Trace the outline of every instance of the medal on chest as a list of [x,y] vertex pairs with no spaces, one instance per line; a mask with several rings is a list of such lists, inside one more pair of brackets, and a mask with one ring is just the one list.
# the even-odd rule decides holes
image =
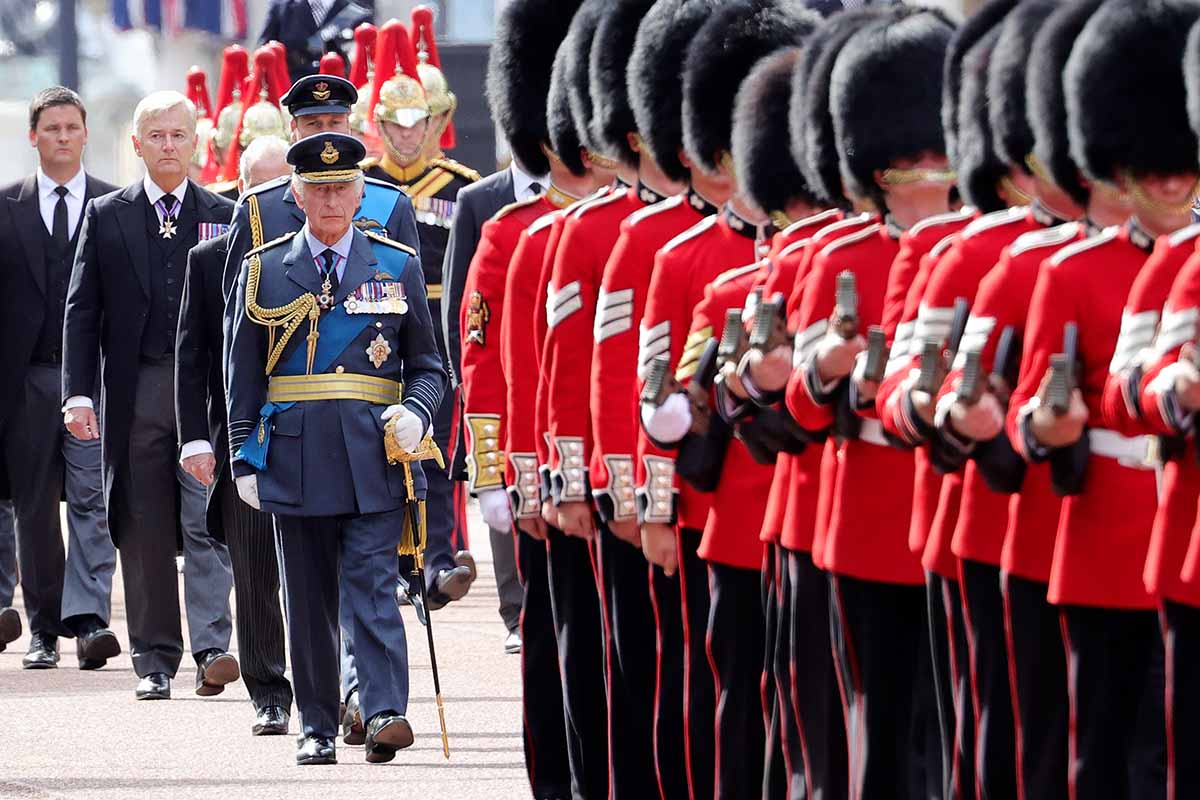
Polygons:
[[372,340],[366,349],[366,354],[376,369],[379,369],[389,357],[391,353],[391,346],[382,334],[377,334],[374,340]]
[[333,301],[332,286],[330,277],[326,274],[321,287],[321,291],[317,298],[321,309],[327,311],[333,307]]
[[175,220],[169,216],[164,216],[160,225],[159,232],[160,236],[164,239],[171,239],[177,231],[175,224]]

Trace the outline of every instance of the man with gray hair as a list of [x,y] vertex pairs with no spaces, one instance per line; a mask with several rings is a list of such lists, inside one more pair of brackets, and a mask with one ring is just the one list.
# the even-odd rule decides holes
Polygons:
[[[208,489],[208,535],[228,545],[238,606],[237,635],[242,675],[256,712],[252,735],[286,735],[293,691],[287,678],[283,619],[279,599],[280,582],[271,516],[253,509],[239,499],[229,469],[228,427],[224,394],[222,313],[224,306],[222,276],[229,246],[228,233],[201,242],[189,251],[176,346],[175,402],[183,468]],[[239,163],[238,193],[292,172],[286,161],[288,144],[278,137],[266,136],[254,140],[243,152]]]
[[[187,180],[187,170],[196,141],[195,106],[178,92],[156,92],[143,99],[135,109],[132,143],[148,174],[140,181],[90,202],[85,212],[66,301],[64,326],[62,390],[65,424],[75,439],[102,441],[103,488],[112,538],[117,546],[123,575],[132,662],[140,680],[137,699],[167,699],[183,650],[174,555],[177,540],[183,541],[185,594],[192,651],[197,663],[197,694],[215,694],[239,675],[237,662],[227,651],[231,633],[229,598],[232,581],[227,548],[205,534],[203,487],[176,465],[178,441],[174,404],[175,343],[186,255],[197,242],[219,235],[228,227],[233,204]],[[99,396],[101,426],[90,398]],[[97,388],[97,361],[102,364]]]

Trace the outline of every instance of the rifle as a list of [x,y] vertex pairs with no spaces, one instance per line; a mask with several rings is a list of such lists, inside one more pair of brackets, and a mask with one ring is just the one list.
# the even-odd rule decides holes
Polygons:
[[1009,393],[1014,388],[1017,381],[1019,366],[1018,360],[1013,357],[1018,355],[1015,326],[1008,325],[1001,331],[998,341],[991,375],[993,383],[1002,382]]
[[919,372],[917,380],[913,387],[914,391],[922,391],[932,396],[936,394],[940,388],[944,367],[943,355],[940,340],[931,337],[925,340],[919,362]]
[[966,406],[972,406],[979,402],[985,390],[985,379],[982,373],[981,353],[977,351],[967,352],[957,399]]
[[1068,322],[1064,327],[1064,352],[1050,356],[1050,376],[1046,392],[1047,404],[1056,416],[1062,416],[1069,410],[1071,394],[1077,386],[1076,364],[1078,345],[1078,332],[1076,323]]
[[749,347],[764,353],[788,343],[787,329],[785,315],[785,299],[783,293],[776,293],[771,299],[759,302],[756,307],[752,329],[749,338]]
[[952,365],[960,348],[970,314],[970,302],[964,298],[960,297],[954,301],[952,322],[948,338],[945,363],[947,368]]
[[650,363],[640,397],[640,402],[660,406],[675,389],[674,376],[670,374],[670,356],[667,352],[655,357]]
[[853,339],[858,333],[859,325],[858,298],[855,274],[849,271],[843,271],[836,276],[835,305],[832,323],[833,329],[845,340]]
[[886,342],[886,335],[884,330],[881,326],[875,325],[868,329],[866,360],[863,376],[865,380],[878,383],[883,380],[890,352]]
[[726,363],[732,362],[736,363],[740,358],[745,332],[742,325],[742,312],[740,308],[733,308],[726,311],[724,327],[721,336],[717,351],[717,365],[718,369]]

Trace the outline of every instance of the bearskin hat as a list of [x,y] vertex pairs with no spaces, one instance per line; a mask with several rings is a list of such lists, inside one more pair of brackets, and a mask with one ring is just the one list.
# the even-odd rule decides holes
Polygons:
[[1008,14],[1001,26],[998,39],[993,50],[987,73],[988,114],[996,152],[1001,159],[1028,172],[1027,158],[1033,150],[1034,136],[1028,117],[1025,93],[1026,76],[1035,37],[1049,16],[1060,4],[1058,0],[1025,0]]
[[878,22],[856,32],[841,50],[831,76],[830,100],[842,179],[851,195],[872,199],[883,208],[884,196],[875,181],[875,171],[887,169],[897,159],[915,157],[924,152],[946,152],[940,117],[944,57],[955,30],[952,23],[941,12],[922,10],[887,21]]
[[792,98],[789,111],[789,125],[792,157],[800,167],[807,185],[826,206],[847,206],[843,193],[831,113],[829,107],[829,80],[838,54],[850,37],[866,24],[877,21],[890,12],[889,7],[869,7],[835,14],[816,28],[806,42],[792,78]]
[[616,158],[635,168],[638,161],[637,153],[630,147],[627,134],[638,129],[630,102],[627,79],[627,70],[640,24],[655,0],[616,0],[612,9],[601,19],[590,52],[589,79],[594,112],[591,122],[591,133],[594,141],[604,154]]
[[740,87],[735,104],[732,138],[732,152],[740,186],[760,209],[769,212],[781,211],[794,200],[801,199],[813,205],[819,204],[808,189],[797,164],[790,156],[789,133],[786,122],[792,96],[791,85],[793,72],[803,50],[796,47],[779,51],[760,61]]
[[1001,33],[998,26],[989,31],[967,51],[960,65],[961,84],[958,103],[956,160],[957,184],[963,199],[980,211],[986,213],[1003,209],[1007,204],[1001,197],[997,189],[998,182],[1009,173],[1009,165],[999,155],[995,146],[995,137],[989,121],[988,70],[992,54]]
[[797,44],[819,24],[820,16],[791,0],[740,0],[718,7],[699,31],[689,47],[684,69],[683,96],[683,123],[685,148],[690,159],[707,172],[716,173],[721,156],[731,149],[732,109],[738,88],[753,66],[762,58],[781,48]]
[[1080,180],[1080,170],[1070,153],[1063,73],[1074,44],[1089,18],[1099,7],[1104,0],[1076,0],[1057,9],[1047,20],[1035,37],[1026,75],[1026,101],[1030,123],[1034,136],[1034,156],[1053,182],[1081,206],[1088,204],[1090,192]]
[[686,181],[690,173],[678,158],[683,146],[682,97],[683,85],[683,66],[688,48],[693,38],[716,7],[718,0],[658,0],[643,19],[638,31],[628,67],[627,80],[629,99],[639,132],[660,168],[673,181]]
[[1123,169],[1135,174],[1175,174],[1197,170],[1197,139],[1188,123],[1186,93],[1182,63],[1189,28],[1200,14],[1200,5],[1192,0],[1106,0],[1084,26],[1067,62],[1064,80],[1071,154],[1089,178],[1112,182]]
[[1200,134],[1200,23],[1192,26],[1187,41],[1184,68],[1188,116],[1194,133]]
[[590,84],[590,50],[602,18],[611,7],[613,0],[586,0],[572,21],[564,43],[566,50],[563,78],[566,82],[567,94],[576,130],[585,148],[592,153],[602,153],[591,135],[591,126],[594,110]]
[[542,175],[549,171],[549,163],[540,146],[548,139],[546,106],[554,55],[581,0],[509,0],[500,15],[488,62],[485,88],[493,119],[505,137],[518,163],[531,174]]
[[947,143],[947,152],[952,162],[957,166],[958,107],[961,95],[962,77],[961,69],[962,63],[970,49],[991,30],[997,28],[1019,0],[986,0],[979,9],[967,19],[956,32],[947,53],[943,77],[942,121]]
[[572,174],[583,177],[589,167],[584,162],[581,150],[583,144],[575,125],[569,102],[566,73],[570,46],[564,41],[558,49],[552,67],[552,75],[547,96],[547,126],[550,148]]

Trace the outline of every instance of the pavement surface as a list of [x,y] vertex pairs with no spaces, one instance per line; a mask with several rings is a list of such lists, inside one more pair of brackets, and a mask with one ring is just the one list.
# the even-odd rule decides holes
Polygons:
[[[504,627],[497,613],[498,602],[487,531],[472,507],[471,540],[480,575],[465,598],[434,613],[434,627],[451,750],[450,761],[443,760],[427,645],[411,608],[403,607],[411,661],[411,697],[408,714],[417,742],[388,765],[365,764],[363,748],[338,744],[338,766],[300,768],[293,763],[298,722],[293,708],[290,736],[251,737],[253,711],[241,681],[214,698],[194,695],[195,669],[189,650],[173,683],[172,701],[134,701],[135,677],[127,651],[98,672],[79,672],[73,640],[60,640],[62,659],[57,670],[23,671],[20,663],[28,644],[28,633],[0,655],[0,798],[192,799],[289,798],[324,800],[346,797],[431,797],[503,800],[529,797],[522,755],[519,656],[503,654]],[[114,583],[112,626],[125,650],[128,642],[119,570]],[[14,605],[25,615],[19,591]]]

